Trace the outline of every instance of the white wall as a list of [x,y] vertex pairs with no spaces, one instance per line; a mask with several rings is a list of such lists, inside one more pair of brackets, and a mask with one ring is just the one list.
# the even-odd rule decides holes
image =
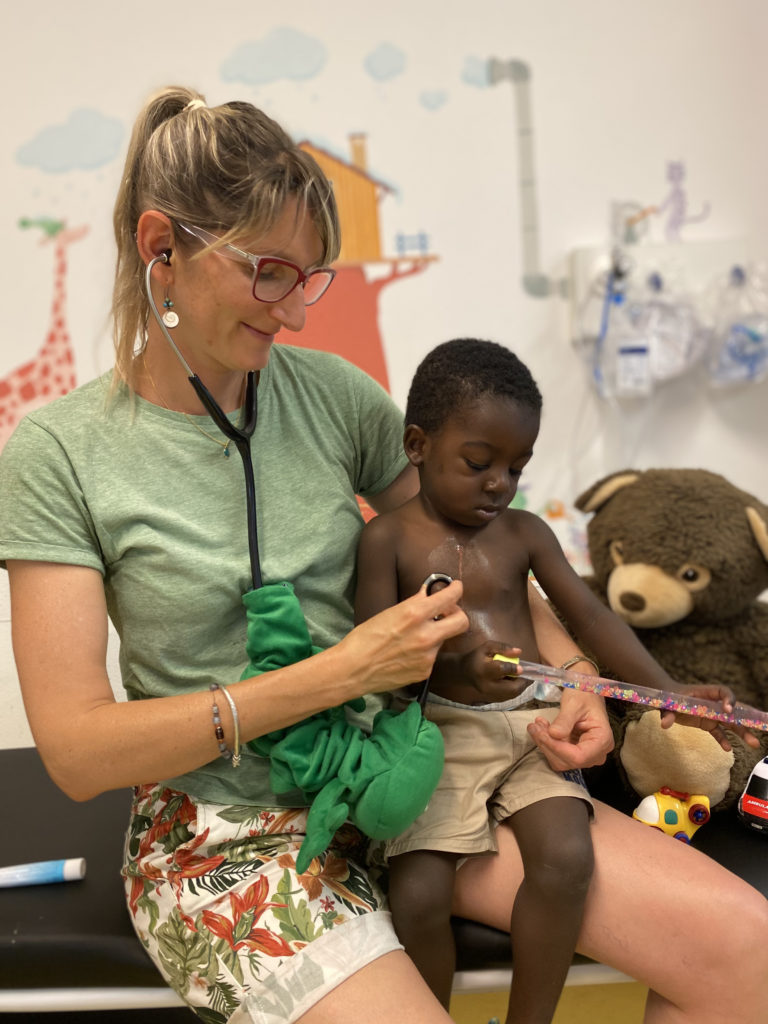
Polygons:
[[[570,343],[569,306],[563,298],[533,299],[522,288],[517,124],[511,84],[477,87],[461,81],[467,60],[518,59],[530,65],[541,270],[556,279],[566,275],[572,249],[607,242],[610,204],[617,199],[658,204],[667,192],[666,160],[684,160],[691,208],[709,201],[711,216],[684,232],[687,241],[749,237],[751,251],[766,256],[768,146],[760,100],[768,93],[768,6],[761,0],[579,0],[455,0],[393,0],[368,14],[350,0],[319,4],[301,0],[284,7],[232,0],[218,10],[198,0],[179,7],[138,0],[127,8],[90,0],[44,1],[7,19],[0,43],[0,81],[3,98],[0,295],[5,328],[0,349],[0,378],[31,355],[44,336],[49,313],[50,247],[40,246],[38,233],[18,229],[19,217],[51,216],[90,224],[90,234],[70,249],[69,320],[81,382],[110,365],[110,348],[105,327],[113,262],[110,215],[129,125],[148,92],[176,80],[197,86],[215,103],[235,98],[253,99],[294,133],[345,154],[350,131],[367,131],[370,171],[398,189],[381,207],[384,246],[392,253],[395,232],[425,230],[439,259],[429,271],[383,291],[380,313],[393,394],[402,403],[414,366],[434,343],[469,333],[508,343],[530,364],[546,398],[543,430],[528,477],[531,506],[538,508],[551,497],[569,501],[594,479],[623,465],[704,466],[766,499],[768,490],[764,462],[768,385],[715,396],[691,380],[669,385],[631,416],[595,398],[583,362]],[[118,121],[122,141],[112,161],[84,169],[53,173],[20,164],[19,149],[81,107]],[[326,56],[319,71],[307,78],[271,75],[264,61],[262,84],[222,80],[222,68],[237,48],[286,26],[299,30]],[[0,599],[0,746],[28,742],[10,658],[7,598]],[[365,69],[364,59],[384,42],[403,52],[404,71],[389,80],[376,80]],[[442,97],[442,103],[423,104],[424,93]]]

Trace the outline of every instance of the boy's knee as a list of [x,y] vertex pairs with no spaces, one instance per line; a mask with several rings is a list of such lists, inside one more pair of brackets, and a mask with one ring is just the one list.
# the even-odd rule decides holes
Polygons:
[[526,868],[526,879],[533,885],[550,894],[555,894],[559,900],[578,901],[584,898],[591,882],[594,868],[594,857],[591,839],[588,833],[584,835],[573,835],[569,836],[552,848],[542,852],[542,856]]
[[390,889],[389,899],[392,912],[398,922],[407,921],[413,923],[422,922],[426,924],[432,924],[437,921],[449,921],[451,913],[451,894],[445,892],[440,888],[425,884],[411,887],[406,890],[400,890],[396,887]]
[[396,864],[392,859],[389,892],[389,902],[396,920],[415,922],[433,923],[450,919],[455,868],[443,863],[441,859],[432,860],[416,855]]

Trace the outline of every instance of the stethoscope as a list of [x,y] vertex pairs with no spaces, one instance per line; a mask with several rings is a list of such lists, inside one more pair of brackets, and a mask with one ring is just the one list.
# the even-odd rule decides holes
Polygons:
[[[446,574],[438,572],[432,572],[424,581],[422,585],[427,596],[432,594],[437,584],[449,585],[453,581],[452,577]],[[423,712],[428,698],[431,676],[430,674],[421,684],[418,692],[415,698],[416,702],[421,706]]]
[[154,266],[159,263],[169,264],[171,252],[165,251],[147,263],[145,274],[145,287],[150,308],[163,334],[188,375],[188,380],[211,418],[224,435],[235,445],[242,459],[245,477],[248,539],[252,585],[254,590],[262,586],[258,541],[255,485],[251,452],[251,440],[257,423],[258,401],[255,371],[247,371],[245,396],[244,400],[245,414],[243,425],[238,427],[230,421],[210,392],[189,365],[168,331],[152,294],[151,273]]

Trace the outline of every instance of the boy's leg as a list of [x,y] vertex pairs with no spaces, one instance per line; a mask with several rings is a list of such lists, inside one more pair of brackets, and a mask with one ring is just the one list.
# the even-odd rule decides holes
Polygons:
[[[595,800],[595,821],[592,832],[595,854],[595,870],[586,904],[578,951],[635,978],[650,989],[644,1024],[722,1024],[738,1016],[739,1024],[765,1024],[768,969],[768,900],[757,890],[690,845],[684,844],[638,822],[614,809]],[[453,912],[503,930],[509,928],[510,912],[524,871],[513,831],[505,824],[497,828],[498,856],[472,858],[458,869]]]
[[521,852],[525,874],[514,903],[510,930],[513,950],[513,975],[507,1024],[547,1024],[554,1014],[574,952],[582,921],[583,909],[593,870],[593,854],[587,804],[575,797],[552,797],[533,804],[515,813],[509,820]]
[[452,901],[456,872],[457,854],[427,850],[417,850],[393,856],[389,861],[389,900],[398,937],[432,991],[447,1010],[449,1004],[455,965],[455,945],[450,922]]

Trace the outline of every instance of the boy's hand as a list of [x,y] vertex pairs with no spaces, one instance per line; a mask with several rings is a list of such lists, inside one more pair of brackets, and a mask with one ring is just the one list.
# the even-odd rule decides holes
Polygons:
[[[745,726],[720,723],[713,719],[679,713],[671,711],[661,711],[661,725],[665,730],[675,723],[705,730],[713,737],[727,753],[732,749],[725,732],[726,728],[740,736],[745,744],[756,749],[760,746],[759,738]],[[723,710],[728,713],[733,710],[734,696],[730,688],[721,684],[695,684],[685,685],[675,682],[674,691],[687,696],[695,696],[722,702]]]
[[528,681],[516,680],[521,671],[518,661],[522,649],[497,641],[487,641],[460,658],[462,677],[470,682],[485,702],[493,703],[510,699],[516,696],[528,685]]

